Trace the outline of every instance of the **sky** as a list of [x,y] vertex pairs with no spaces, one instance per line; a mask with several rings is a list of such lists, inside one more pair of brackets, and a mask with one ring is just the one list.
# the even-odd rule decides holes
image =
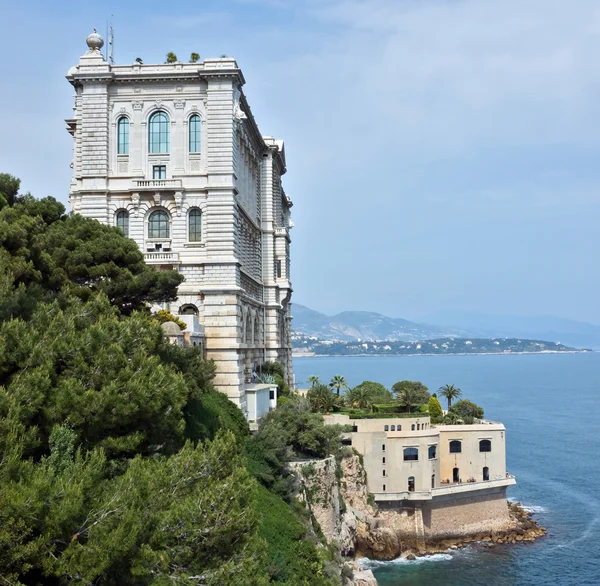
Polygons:
[[600,323],[600,229],[600,2],[593,0],[255,0],[57,2],[0,0],[1,110],[0,170],[21,177],[23,190],[40,197],[52,195],[67,204],[73,146],[63,121],[72,114],[73,92],[64,75],[86,50],[85,39],[95,26],[102,35],[112,14],[116,63],[163,62],[165,53],[172,50],[184,61],[193,50],[203,57],[234,56],[246,78],[245,92],[262,133],[285,139],[288,170],[283,185],[293,201],[292,266],[294,301],[331,315],[343,310],[367,310],[415,320],[448,310],[497,314],[550,315]]

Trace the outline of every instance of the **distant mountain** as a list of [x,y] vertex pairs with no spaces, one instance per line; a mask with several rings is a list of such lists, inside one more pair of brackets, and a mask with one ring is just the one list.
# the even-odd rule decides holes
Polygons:
[[536,316],[532,317],[511,315],[493,315],[470,312],[446,311],[435,313],[426,317],[423,321],[438,324],[446,328],[453,328],[454,324],[460,324],[460,327],[470,332],[472,336],[485,337],[517,337],[549,340],[571,346],[600,349],[600,325],[551,316]]
[[357,311],[345,311],[333,316],[328,316],[299,304],[294,303],[292,307],[293,321],[293,330],[299,334],[324,340],[357,341],[418,341],[452,337],[461,338],[520,338],[530,340],[544,340],[572,347],[600,349],[600,326],[588,323],[549,316],[532,317],[491,315],[477,313],[441,312],[428,316],[422,322],[414,322],[399,318],[391,318],[375,312]]
[[469,333],[458,327],[441,327],[420,324],[399,318],[391,318],[374,312],[354,311],[346,311],[333,316],[328,316],[296,303],[292,305],[293,323],[293,330],[302,335],[315,337],[324,340],[337,340],[352,341],[356,340],[379,341],[386,341],[401,340],[414,341],[455,336],[468,336]]

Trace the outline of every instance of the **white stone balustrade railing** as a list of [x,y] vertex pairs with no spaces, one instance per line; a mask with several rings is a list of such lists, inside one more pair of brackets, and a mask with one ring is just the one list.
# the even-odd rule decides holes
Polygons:
[[179,263],[179,257],[178,253],[174,252],[145,252],[144,255],[145,262],[149,264],[162,264]]
[[182,189],[182,183],[180,179],[151,179],[149,180],[135,180],[136,185],[138,189]]

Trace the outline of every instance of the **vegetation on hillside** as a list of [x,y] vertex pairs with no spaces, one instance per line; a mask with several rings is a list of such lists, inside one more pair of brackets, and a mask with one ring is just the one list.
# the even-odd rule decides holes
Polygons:
[[204,360],[199,349],[173,346],[164,339],[159,321],[151,316],[147,305],[174,299],[181,277],[175,271],[160,272],[145,265],[140,250],[116,228],[66,213],[63,206],[52,198],[40,200],[19,193],[19,180],[0,174],[0,479],[0,575],[7,584],[90,584],[155,585],[181,583],[221,586],[288,585],[328,586],[336,583],[335,573],[326,574],[326,552],[310,535],[310,524],[278,494],[290,499],[292,484],[286,476],[285,462],[296,453],[321,455],[337,449],[340,433],[323,425],[322,417],[292,403],[268,418],[257,437],[249,440],[248,426],[240,410],[211,386],[215,365]]

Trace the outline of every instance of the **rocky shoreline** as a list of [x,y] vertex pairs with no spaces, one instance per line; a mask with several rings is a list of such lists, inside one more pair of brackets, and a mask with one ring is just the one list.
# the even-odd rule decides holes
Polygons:
[[507,502],[510,517],[512,522],[510,527],[504,530],[485,532],[455,539],[448,539],[432,541],[419,548],[410,547],[405,550],[400,557],[413,560],[421,556],[443,553],[448,553],[448,551],[461,549],[470,544],[477,543],[489,548],[503,544],[513,544],[533,542],[547,534],[547,530],[533,519],[533,513],[526,510],[519,502]]

